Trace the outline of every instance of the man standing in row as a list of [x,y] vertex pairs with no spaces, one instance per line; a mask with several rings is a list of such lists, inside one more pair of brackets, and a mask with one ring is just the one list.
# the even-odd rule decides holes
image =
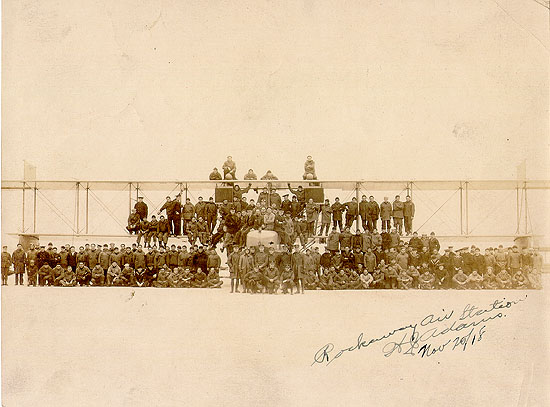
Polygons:
[[394,223],[394,228],[398,230],[397,231],[399,235],[402,235],[403,227],[403,219],[404,203],[400,200],[400,196],[398,195],[397,194],[393,203],[393,210],[392,214]]
[[391,228],[390,222],[392,214],[392,206],[390,202],[388,201],[388,197],[384,197],[384,201],[380,204],[380,217],[382,221],[382,229],[381,227],[382,232],[389,232]]
[[2,281],[2,285],[7,285],[9,272],[12,262],[12,258],[10,254],[7,249],[7,246],[3,246],[1,260],[1,269]]
[[17,244],[17,249],[13,252],[12,259],[14,265],[15,281],[15,285],[23,285],[23,276],[25,272],[26,262],[27,264],[27,259],[26,254],[21,244]]
[[414,217],[415,213],[415,206],[410,196],[406,195],[406,200],[403,204],[403,210],[404,220],[405,232],[407,236],[411,234],[412,232],[412,221]]
[[353,224],[357,217],[358,211],[358,205],[356,197],[353,197],[351,201],[344,204],[344,205],[346,209],[346,221],[345,228],[351,228]]
[[374,196],[371,195],[369,198],[368,208],[367,209],[368,221],[367,226],[368,230],[372,233],[373,231],[377,229],[377,222],[380,215],[380,207],[376,201],[375,202]]

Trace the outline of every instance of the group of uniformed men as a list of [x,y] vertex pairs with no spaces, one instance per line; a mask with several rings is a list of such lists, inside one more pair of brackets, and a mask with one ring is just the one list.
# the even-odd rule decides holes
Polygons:
[[[216,167],[209,175],[209,180],[237,180],[236,172],[237,168],[236,164],[232,157],[228,156],[226,161],[222,164],[223,176]],[[304,172],[302,176],[304,180],[317,180],[317,177],[315,169],[315,163],[311,156],[307,156],[304,166]],[[245,175],[243,180],[257,180],[258,178],[253,169],[249,169]],[[259,179],[264,180],[278,180],[278,177],[273,174],[271,170],[267,170],[266,174]]]
[[130,247],[121,246],[88,244],[80,247],[78,252],[70,245],[62,246],[60,251],[50,243],[47,248],[43,246],[36,248],[31,244],[30,249],[25,252],[20,243],[12,255],[3,246],[2,257],[2,284],[7,285],[9,274],[15,274],[15,285],[23,285],[23,278],[26,273],[28,286],[94,286],[181,287],[219,288],[223,285],[219,275],[221,259],[214,249],[194,246],[188,251],[186,247],[177,247],[173,245],[166,251],[162,246],[159,250],[152,248],[145,252],[140,245],[134,244]]
[[[252,199],[248,200],[243,195],[252,187],[242,188],[235,184],[233,201],[226,200],[217,204],[211,196],[207,202],[200,196],[196,204],[192,204],[189,197],[182,206],[179,193],[173,200],[168,197],[158,213],[165,211],[167,216],[161,215],[159,220],[154,215],[147,221],[148,208],[140,196],[128,220],[128,232],[137,234],[137,244],[144,243],[145,248],[158,245],[166,248],[169,236],[178,236],[182,233],[181,223],[183,219],[183,234],[187,235],[190,244],[195,244],[198,240],[202,245],[215,244],[225,238],[227,230],[239,246],[243,245],[249,230],[273,230],[277,232],[282,243],[292,246],[298,238],[303,245],[311,238],[317,235],[327,236],[332,225],[332,230],[342,232],[353,227],[354,222],[359,222],[364,232],[375,233],[380,218],[382,236],[394,229],[396,233],[402,236],[402,226],[404,221],[406,234],[411,235],[415,208],[410,196],[403,203],[397,195],[392,205],[387,198],[379,205],[371,195],[368,200],[364,194],[359,204],[355,198],[342,204],[337,196],[333,204],[327,199],[321,204],[314,203],[313,199],[305,200],[305,191],[303,187],[292,188],[289,183],[288,188],[294,194],[291,201],[288,193],[282,197],[274,190],[263,189],[259,194],[257,203]],[[394,221],[394,228],[389,225],[391,216]]]
[[520,251],[516,246],[506,249],[502,247],[486,249],[484,254],[475,246],[454,251],[451,246],[440,255],[440,243],[433,232],[430,237],[414,235],[408,242],[401,242],[398,233],[393,234],[396,238],[384,244],[379,235],[339,233],[332,231],[324,253],[320,254],[317,247],[303,251],[297,244],[293,252],[289,249],[277,254],[273,249],[234,246],[228,258],[231,280],[231,292],[238,292],[239,282],[245,291],[276,293],[279,287],[285,293],[295,288],[298,292],[310,289],[336,290],[345,289],[411,289],[476,289],[541,288],[542,257],[537,248]]
[[[517,246],[505,249],[502,245],[495,249],[489,248],[482,254],[480,249],[474,246],[454,251],[451,246],[441,254],[438,240],[432,232],[431,237],[414,235],[408,242],[402,242],[398,236],[385,244],[374,234],[349,234],[332,231],[322,255],[318,247],[303,249],[298,245],[284,246],[282,252],[276,252],[273,247],[244,247],[233,245],[227,257],[231,281],[231,292],[239,292],[239,284],[244,292],[291,293],[314,289],[330,290],[335,289],[478,289],[541,288],[542,257],[537,248],[519,250]],[[191,246],[189,252],[186,246],[144,250],[140,245],[125,246],[85,244],[76,251],[74,246],[66,245],[59,251],[50,243],[47,248],[43,246],[25,251],[19,243],[12,255],[4,245],[2,253],[2,284],[6,286],[9,275],[14,274],[16,285],[23,284],[23,278],[26,273],[28,286],[74,286],[203,287],[219,288],[222,284],[219,275],[221,259],[213,247]]]

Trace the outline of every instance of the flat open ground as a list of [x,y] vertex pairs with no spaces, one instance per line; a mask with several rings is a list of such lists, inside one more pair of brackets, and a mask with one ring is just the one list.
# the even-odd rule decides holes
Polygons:
[[[318,291],[294,296],[229,294],[228,279],[222,289],[50,288],[2,287],[2,400],[4,406],[86,406],[261,405],[334,406],[346,405],[475,406],[549,406],[548,387],[548,291]],[[318,364],[311,366],[315,352],[331,341],[337,350],[353,346],[362,331],[365,339],[379,337],[395,329],[421,320],[428,314],[454,310],[458,316],[468,303],[485,309],[496,300],[525,299],[504,312],[507,316],[488,322],[482,339],[463,351],[455,348],[426,358],[395,353],[386,358],[382,351],[384,340],[344,355],[327,366]],[[550,276],[544,275],[545,287],[550,281]]]

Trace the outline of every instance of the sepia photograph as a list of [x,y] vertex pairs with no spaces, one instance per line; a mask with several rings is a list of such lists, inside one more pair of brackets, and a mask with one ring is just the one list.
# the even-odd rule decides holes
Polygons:
[[122,1],[4,0],[2,5],[1,226],[1,406],[460,406],[550,406],[550,215],[550,146],[549,105],[550,5],[549,0],[375,1],[165,0]]

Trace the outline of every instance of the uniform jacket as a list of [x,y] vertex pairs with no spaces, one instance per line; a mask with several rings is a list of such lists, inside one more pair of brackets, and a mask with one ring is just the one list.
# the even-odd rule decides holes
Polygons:
[[395,200],[393,203],[393,207],[392,216],[395,218],[403,218],[404,206],[404,202]]
[[403,213],[404,217],[414,217],[415,215],[415,205],[411,200],[410,202],[406,201],[403,204]]
[[383,220],[390,220],[390,219],[392,215],[392,204],[389,202],[383,201],[380,205],[380,218]]

